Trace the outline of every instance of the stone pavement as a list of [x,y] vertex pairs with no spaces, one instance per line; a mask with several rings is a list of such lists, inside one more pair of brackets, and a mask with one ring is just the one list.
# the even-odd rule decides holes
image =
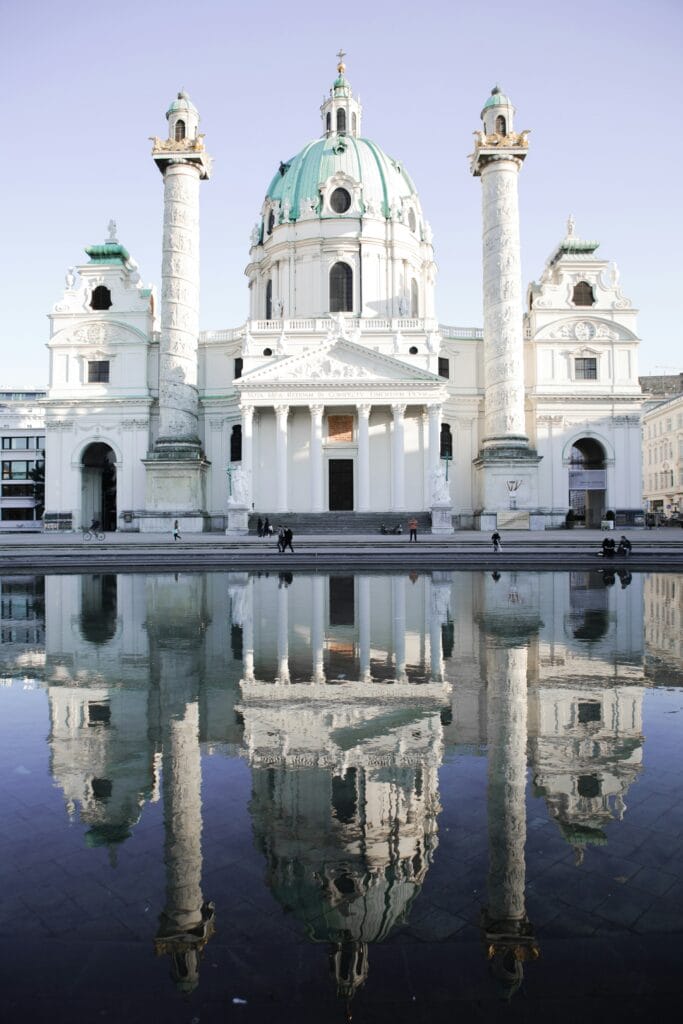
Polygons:
[[494,555],[488,533],[460,531],[448,536],[420,533],[417,544],[409,542],[407,536],[368,534],[309,534],[294,536],[295,553],[278,554],[275,538],[261,539],[255,536],[227,536],[222,533],[184,534],[182,541],[174,542],[170,533],[107,533],[104,540],[84,541],[79,533],[0,534],[0,571],[47,571],[90,568],[123,570],[148,567],[185,569],[224,568],[239,569],[270,568],[282,558],[291,568],[364,567],[384,568],[414,566],[449,569],[464,568],[562,569],[627,566],[633,570],[662,569],[683,570],[683,530],[663,527],[650,530],[635,529],[613,532],[616,539],[624,532],[634,544],[630,559],[616,558],[607,562],[595,558],[605,534],[597,530],[502,531],[503,551]]

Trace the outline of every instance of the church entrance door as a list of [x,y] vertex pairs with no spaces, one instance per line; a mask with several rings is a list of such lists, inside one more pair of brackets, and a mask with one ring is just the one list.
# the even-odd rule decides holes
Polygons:
[[353,459],[330,459],[328,464],[329,482],[329,511],[352,511],[354,506],[353,481]]

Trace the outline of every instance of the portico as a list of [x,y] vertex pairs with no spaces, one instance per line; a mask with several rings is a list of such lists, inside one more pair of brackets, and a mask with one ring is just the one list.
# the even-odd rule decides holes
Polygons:
[[[394,359],[372,352],[345,339],[341,337],[246,374],[235,383],[240,392],[243,441],[241,467],[247,491],[246,505],[277,512],[376,511],[396,512],[431,508],[433,476],[438,472],[440,423],[445,390],[442,378]],[[405,480],[412,481],[408,495]]]

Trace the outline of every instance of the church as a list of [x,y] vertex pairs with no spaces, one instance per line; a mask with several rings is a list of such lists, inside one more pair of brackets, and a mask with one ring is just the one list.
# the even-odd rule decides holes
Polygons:
[[333,528],[368,530],[415,515],[432,532],[447,534],[456,529],[542,529],[562,526],[569,518],[595,527],[609,510],[624,524],[636,522],[642,508],[637,313],[621,290],[618,269],[597,255],[598,243],[578,237],[572,217],[537,280],[522,293],[518,182],[529,148],[528,131],[517,131],[513,102],[496,86],[484,103],[469,165],[482,206],[483,330],[439,324],[432,231],[407,168],[363,134],[362,106],[352,91],[340,50],[337,75],[320,109],[320,133],[274,171],[251,235],[248,262],[249,313],[245,324],[232,328],[199,332],[199,246],[200,186],[213,172],[197,108],[182,90],[168,107],[166,137],[153,139],[152,157],[164,183],[161,293],[143,286],[135,260],[119,239],[113,220],[105,242],[86,247],[87,262],[68,270],[65,290],[51,311],[49,389],[44,401],[46,444],[45,529],[73,530],[98,518],[107,530],[168,532],[176,520],[186,533],[210,530],[245,534],[258,516],[286,517],[313,532]]

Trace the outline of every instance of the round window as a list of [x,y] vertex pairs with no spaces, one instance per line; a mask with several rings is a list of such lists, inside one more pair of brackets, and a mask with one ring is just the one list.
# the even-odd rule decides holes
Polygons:
[[330,197],[330,205],[333,211],[340,214],[348,211],[351,205],[351,197],[348,191],[343,188],[336,188],[332,193]]
[[272,350],[273,349],[267,348],[266,347],[263,351],[263,355],[268,357],[273,355]]
[[415,346],[411,346],[409,350],[410,354],[415,356],[418,352],[418,348]]

